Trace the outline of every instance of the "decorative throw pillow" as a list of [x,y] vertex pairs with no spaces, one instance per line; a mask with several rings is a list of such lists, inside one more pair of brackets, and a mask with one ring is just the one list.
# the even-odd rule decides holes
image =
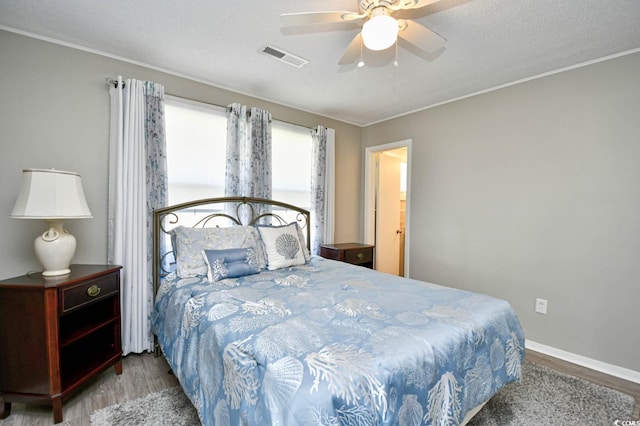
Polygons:
[[256,259],[256,253],[254,248],[239,248],[235,249],[211,250],[203,250],[202,254],[207,266],[207,275],[209,282],[217,281],[228,278],[235,278],[247,275],[255,274],[259,272]]
[[292,223],[284,226],[258,226],[257,228],[263,241],[267,260],[267,269],[272,270],[290,266],[301,265],[305,263],[305,258],[303,250],[303,246],[299,238],[297,223]]
[[255,248],[258,269],[266,268],[266,256],[263,251],[258,231],[252,226],[236,226],[224,228],[191,228],[179,226],[170,231],[176,260],[176,272],[180,278],[184,278],[207,275],[207,267],[202,255],[203,250],[212,249],[217,250],[237,248]]

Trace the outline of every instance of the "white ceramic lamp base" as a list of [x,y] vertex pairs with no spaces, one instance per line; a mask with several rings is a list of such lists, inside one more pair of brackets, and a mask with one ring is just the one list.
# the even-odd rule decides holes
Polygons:
[[43,276],[55,276],[69,274],[70,270],[69,266],[76,250],[76,238],[63,229],[63,220],[45,220],[49,226],[49,230],[35,239],[34,245],[36,254],[39,260],[44,267]]

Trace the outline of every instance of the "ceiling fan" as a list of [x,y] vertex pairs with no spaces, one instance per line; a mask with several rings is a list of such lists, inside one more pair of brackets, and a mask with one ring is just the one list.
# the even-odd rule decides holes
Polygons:
[[[412,20],[406,19],[396,19],[391,15],[400,10],[418,9],[434,3],[440,0],[358,0],[359,12],[343,11],[332,11],[293,13],[280,14],[282,26],[299,26],[303,25],[337,23],[364,20],[361,32],[356,35],[344,52],[338,63],[340,65],[348,65],[360,58],[359,66],[362,66],[362,45],[370,50],[384,50],[396,44],[398,37],[402,39],[418,50],[427,53],[433,53],[442,47],[446,40],[441,36]],[[395,63],[397,67],[397,57]]]

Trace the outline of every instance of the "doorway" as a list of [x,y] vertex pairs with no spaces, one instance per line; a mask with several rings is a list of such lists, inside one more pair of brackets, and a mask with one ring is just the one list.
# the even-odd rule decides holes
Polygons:
[[365,232],[365,243],[376,245],[374,266],[376,270],[401,276],[409,276],[409,232],[409,207],[410,198],[409,184],[411,153],[411,140],[397,142],[366,148],[365,157],[365,210],[364,214]]

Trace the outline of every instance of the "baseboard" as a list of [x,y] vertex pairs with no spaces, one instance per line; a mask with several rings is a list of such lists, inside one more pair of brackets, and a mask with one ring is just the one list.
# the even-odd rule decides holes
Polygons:
[[552,347],[528,340],[526,340],[525,345],[528,349],[566,361],[619,378],[640,384],[640,372],[613,365],[568,352]]

